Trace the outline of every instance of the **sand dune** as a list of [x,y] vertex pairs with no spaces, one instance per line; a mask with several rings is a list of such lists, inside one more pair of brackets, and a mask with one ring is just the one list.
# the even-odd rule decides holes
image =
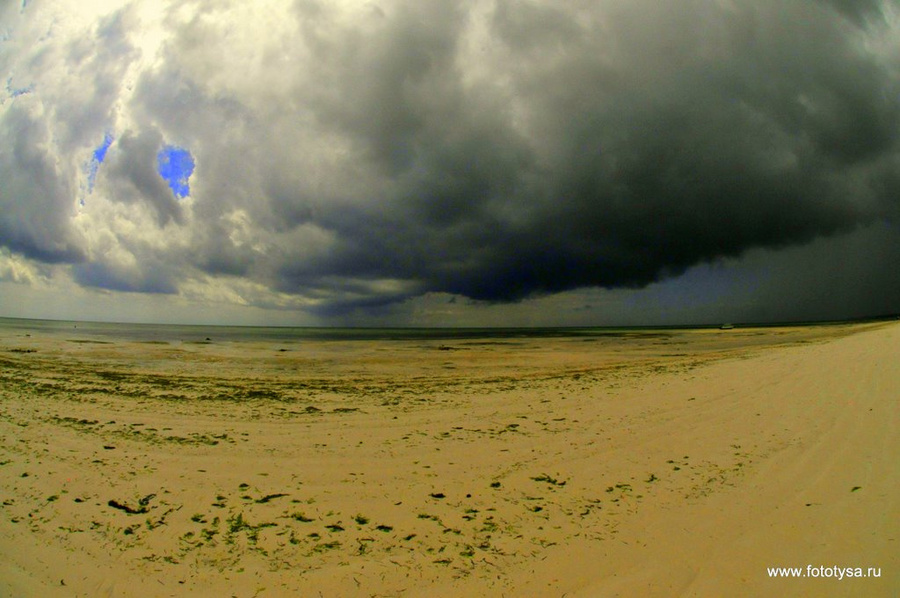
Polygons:
[[[0,351],[0,594],[14,596],[752,596],[766,595],[891,596],[900,593],[900,485],[898,417],[900,326],[893,323],[825,327],[647,332],[592,337],[433,341],[199,342],[137,342],[44,332],[2,331]],[[880,577],[772,579],[767,567],[809,567],[880,568]]]

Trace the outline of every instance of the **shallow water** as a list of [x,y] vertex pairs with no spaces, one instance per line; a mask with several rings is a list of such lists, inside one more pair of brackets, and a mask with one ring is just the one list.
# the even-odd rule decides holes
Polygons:
[[478,328],[405,328],[349,327],[271,327],[116,323],[0,318],[0,329],[51,334],[64,334],[77,339],[101,338],[142,342],[274,341],[325,340],[459,340],[472,339],[499,340],[519,338],[604,337],[618,337],[638,333],[656,332],[664,335],[665,331],[690,329],[687,327],[571,327],[515,328],[484,327]]

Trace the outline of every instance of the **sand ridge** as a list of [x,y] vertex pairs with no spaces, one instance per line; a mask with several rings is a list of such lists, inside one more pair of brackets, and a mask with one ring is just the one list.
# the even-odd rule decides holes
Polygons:
[[[898,325],[874,324],[819,327],[641,332],[595,337],[434,341],[332,341],[276,343],[196,341],[138,342],[65,334],[5,332],[0,340],[0,477],[3,481],[0,512],[0,587],[11,595],[148,596],[677,595],[889,595],[898,588],[897,428]],[[805,564],[882,567],[882,578],[854,580],[771,580],[764,568]]]

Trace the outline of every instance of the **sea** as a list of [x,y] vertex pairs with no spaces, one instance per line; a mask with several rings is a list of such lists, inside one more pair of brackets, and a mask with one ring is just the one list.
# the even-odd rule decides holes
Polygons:
[[499,340],[520,338],[617,336],[655,330],[672,330],[686,327],[525,327],[516,328],[484,327],[437,328],[395,327],[388,328],[370,327],[295,327],[119,323],[8,318],[0,316],[0,329],[25,334],[33,333],[58,334],[103,340],[121,340],[139,342],[214,342],[267,341],[290,342],[317,340],[344,341],[436,340],[467,340],[472,339]]
[[[720,328],[722,324],[606,327],[349,327],[305,327],[123,323],[9,318],[0,316],[0,331],[17,331],[22,334],[37,332],[48,334],[66,334],[86,338],[143,342],[214,342],[267,341],[290,342],[317,340],[335,341],[446,340],[468,340],[472,339],[499,340],[520,338],[611,337],[655,332]],[[850,323],[847,321],[735,324],[728,327],[774,327],[788,325],[833,325]],[[863,321],[900,318],[892,316],[857,320]]]

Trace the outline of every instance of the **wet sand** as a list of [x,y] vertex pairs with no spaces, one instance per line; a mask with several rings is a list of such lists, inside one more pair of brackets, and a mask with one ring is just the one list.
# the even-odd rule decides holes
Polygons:
[[[0,596],[750,596],[767,595],[884,596],[900,594],[900,416],[900,324],[891,323],[807,327],[629,332],[586,337],[372,341],[128,341],[69,332],[1,330],[0,347]],[[770,579],[766,567],[880,567],[878,578]]]

